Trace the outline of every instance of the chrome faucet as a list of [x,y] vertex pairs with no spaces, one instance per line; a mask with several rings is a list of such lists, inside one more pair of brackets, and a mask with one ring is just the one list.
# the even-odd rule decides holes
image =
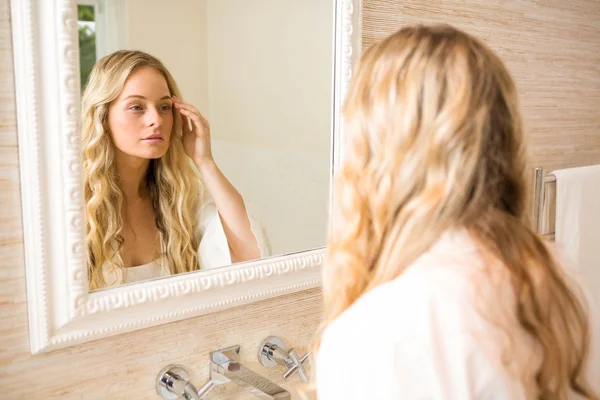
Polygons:
[[263,366],[274,367],[278,365],[282,365],[287,369],[283,376],[286,381],[296,373],[298,374],[302,382],[308,383],[309,378],[304,366],[311,355],[311,351],[300,357],[294,349],[286,349],[283,341],[279,337],[271,336],[263,341],[259,347],[258,358]]
[[237,384],[261,399],[268,400],[290,400],[291,396],[289,392],[239,363],[239,356],[240,346],[234,346],[223,350],[211,353],[211,379],[219,384],[226,383],[230,381]]
[[156,388],[158,393],[165,399],[173,400],[177,399],[192,400],[198,400],[205,399],[206,395],[215,387],[229,382],[233,382],[263,400],[290,400],[291,396],[289,392],[239,363],[240,346],[235,346],[210,353],[210,380],[198,390],[190,383],[188,374],[181,366],[171,365],[163,369],[157,377]]
[[172,400],[180,399],[189,400],[200,400],[206,397],[206,394],[216,385],[210,380],[199,390],[195,388],[193,384],[189,380],[189,376],[186,370],[181,365],[169,365],[160,372],[157,378],[156,385],[156,389],[158,393],[163,399]]

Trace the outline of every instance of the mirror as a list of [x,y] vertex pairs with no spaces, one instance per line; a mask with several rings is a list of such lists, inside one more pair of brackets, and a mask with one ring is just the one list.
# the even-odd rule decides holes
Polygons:
[[[151,78],[140,75],[142,68],[133,69],[116,98],[109,103],[104,132],[94,132],[85,137],[86,119],[82,118],[88,261],[91,290],[253,260],[324,247],[332,170],[332,103],[335,17],[333,1],[309,0],[78,0],[79,67],[82,92],[94,90],[89,80],[91,68],[103,57],[119,50],[139,50],[159,59],[177,82],[183,104],[162,97],[162,89],[168,97],[174,94],[164,78],[162,87]],[[197,144],[204,133],[187,113],[197,110],[210,124],[210,148],[216,169],[192,160],[198,145],[186,152],[191,169],[178,168],[181,176],[195,172],[200,185],[176,183],[174,168],[165,160],[176,139],[177,118],[181,118],[180,129]],[[113,155],[107,162],[106,150],[98,151],[94,146],[98,134],[108,136]],[[185,198],[188,204],[180,207],[172,198]],[[191,245],[197,250],[185,252],[185,245]],[[125,144],[120,136],[136,139]],[[106,91],[108,80],[98,85]]]
[[[304,9],[298,8],[309,2],[241,0],[237,2],[221,0],[214,5],[228,4],[237,11],[230,24],[215,16],[204,26],[220,26],[219,36],[229,47],[219,47],[218,60],[236,54],[240,60],[212,72],[221,78],[210,80],[210,69],[200,70],[209,77],[187,84],[181,72],[191,60],[190,52],[196,40],[173,41],[171,48],[183,48],[176,60],[157,54],[176,78],[185,100],[203,109],[212,124],[213,150],[217,163],[249,205],[250,213],[257,218],[269,239],[273,256],[268,258],[131,283],[90,291],[88,270],[82,156],[80,70],[77,3],[63,0],[10,0],[19,150],[19,163],[31,353],[39,353],[222,310],[318,287],[325,249],[300,250],[323,245],[327,219],[316,216],[328,209],[329,176],[337,170],[343,157],[344,135],[341,108],[361,46],[361,2],[357,0],[335,0],[330,3],[334,10],[330,23],[335,37],[313,35],[318,18],[327,21],[318,1]],[[317,60],[325,60],[316,49],[328,49],[332,42],[333,73],[332,92],[316,82],[315,71],[327,70]],[[181,2],[169,1],[160,21],[180,21],[175,28],[199,25],[190,15],[174,5]],[[207,96],[208,106],[191,97],[197,93],[215,93],[212,84],[221,89],[217,94],[231,107],[217,114]],[[93,9],[110,21],[125,17],[125,10],[108,17],[109,1],[96,1]],[[285,14],[271,21],[260,19],[267,11],[282,10],[277,3],[285,3]],[[146,32],[154,44],[163,33],[155,19],[146,18],[156,29]],[[317,118],[332,110],[331,129],[318,128]],[[230,126],[253,127],[252,135],[238,137]],[[264,102],[252,102],[240,94],[251,87]],[[252,36],[262,32],[261,45],[252,47],[256,58],[248,56]],[[125,0],[121,3],[148,6],[156,2]],[[317,139],[333,145],[326,152],[319,149]],[[293,41],[292,29],[307,41]],[[273,56],[273,42],[279,47],[280,58]],[[89,28],[101,36],[101,23]],[[101,37],[119,33],[116,25]],[[205,92],[191,87],[203,81]],[[276,34],[264,33],[268,22]],[[278,222],[287,229],[273,230]],[[299,13],[302,23],[293,20]],[[235,164],[236,157],[246,162]],[[276,86],[266,84],[276,79]],[[269,57],[275,61],[263,63]]]

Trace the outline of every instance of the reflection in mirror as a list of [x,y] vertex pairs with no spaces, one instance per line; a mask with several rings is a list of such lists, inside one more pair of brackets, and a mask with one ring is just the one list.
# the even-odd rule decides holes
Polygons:
[[325,245],[330,180],[333,36],[334,24],[333,3],[321,0],[180,0],[167,2],[150,0],[78,0],[80,63],[83,96],[81,122],[84,166],[89,276],[91,290],[316,248]]

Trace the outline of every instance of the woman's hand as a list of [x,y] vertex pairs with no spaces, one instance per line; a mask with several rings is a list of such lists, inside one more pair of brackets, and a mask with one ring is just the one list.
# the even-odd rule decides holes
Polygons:
[[[173,100],[175,108],[179,111],[182,116],[183,128],[183,141],[185,152],[194,162],[199,169],[205,164],[213,162],[210,137],[210,127],[209,123],[194,106],[179,99],[173,95]],[[191,130],[190,125],[189,121],[191,121]]]
[[[240,262],[260,258],[261,252],[256,238],[252,232],[250,222],[243,199],[239,193],[223,174],[213,160],[211,149],[210,134],[210,127],[208,122],[195,107],[173,96],[174,106],[181,113],[183,121],[183,137],[185,152],[195,163],[201,175],[205,186],[215,202],[227,241],[232,262]],[[188,120],[192,120],[192,130],[188,124]]]

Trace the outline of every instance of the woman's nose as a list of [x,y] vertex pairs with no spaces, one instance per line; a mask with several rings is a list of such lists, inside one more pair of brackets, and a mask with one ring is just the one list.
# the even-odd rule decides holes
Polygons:
[[162,118],[160,114],[157,109],[153,108],[148,108],[147,115],[147,122],[149,126],[158,127],[162,125]]

